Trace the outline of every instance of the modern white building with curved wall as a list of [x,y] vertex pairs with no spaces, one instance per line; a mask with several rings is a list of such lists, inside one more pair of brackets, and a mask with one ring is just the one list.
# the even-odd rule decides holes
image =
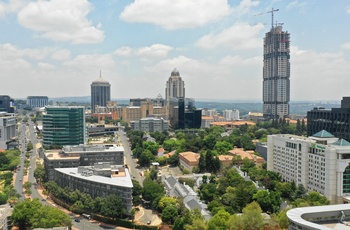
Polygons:
[[267,145],[267,169],[273,171],[280,173],[284,181],[292,182],[293,181],[297,184],[302,184],[309,191],[316,191],[323,195],[330,200],[331,204],[338,204],[350,201],[350,143],[342,139],[338,139],[328,132],[323,130],[310,137],[306,137],[286,134],[269,135]]
[[288,230],[329,230],[333,229],[342,230],[350,229],[350,224],[349,220],[350,214],[350,204],[340,204],[336,205],[319,206],[296,208],[292,209],[287,212],[287,216],[290,223]]

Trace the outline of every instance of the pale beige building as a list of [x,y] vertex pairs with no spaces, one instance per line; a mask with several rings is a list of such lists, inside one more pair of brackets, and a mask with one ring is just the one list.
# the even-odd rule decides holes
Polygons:
[[180,166],[181,166],[185,169],[189,170],[191,173],[194,167],[198,167],[199,160],[200,156],[200,154],[192,152],[182,152],[184,153],[179,153],[179,160]]

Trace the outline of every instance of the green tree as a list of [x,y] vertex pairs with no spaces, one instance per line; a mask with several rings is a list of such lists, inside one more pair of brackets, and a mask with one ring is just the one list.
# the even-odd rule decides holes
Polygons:
[[162,220],[164,223],[173,224],[178,215],[178,211],[176,207],[173,205],[169,205],[164,208],[161,215]]
[[202,184],[200,187],[200,191],[199,193],[201,200],[206,200],[204,201],[209,202],[215,199],[216,195],[217,187],[215,184],[210,183],[208,184]]
[[64,212],[62,210],[52,207],[43,205],[34,215],[31,219],[30,221],[32,226],[32,228],[50,228],[62,226],[66,226],[71,227],[72,225],[70,217]]
[[162,196],[163,196],[165,192],[164,189],[163,185],[161,185],[155,181],[147,177],[143,182],[143,186],[142,197],[147,201],[152,201],[156,199],[157,197]]
[[288,218],[286,214],[289,209],[285,209],[285,210],[280,211],[274,219],[275,219],[275,220],[278,224],[281,229],[288,229],[289,223],[290,225]]
[[37,165],[34,171],[34,177],[35,177],[37,181],[45,182],[47,181],[47,177],[46,174],[45,169],[42,164],[37,164]]
[[216,142],[216,143],[214,147],[214,151],[215,150],[217,151],[219,155],[225,154],[230,150],[233,148],[232,144],[226,141],[220,141]]
[[200,154],[198,166],[200,172],[205,172],[206,170],[206,158],[205,153],[201,152]]
[[62,211],[53,207],[44,206],[40,203],[39,199],[29,200],[31,199],[27,199],[20,202],[15,205],[11,216],[12,222],[17,225],[20,229],[35,228],[41,227],[46,228],[51,228],[55,227],[64,226],[70,227],[72,226],[70,217]]
[[243,217],[239,215],[235,214],[233,215],[231,215],[228,221],[228,227],[229,225],[228,229],[231,230],[244,230]]
[[307,193],[307,191],[303,185],[304,184],[299,184],[297,187],[295,194],[295,199],[301,198],[305,198]]
[[139,182],[139,181],[132,179],[133,186],[132,191],[132,195],[135,196],[140,196],[142,193],[142,189],[143,189]]
[[305,198],[305,199],[308,203],[310,206],[314,206],[329,205],[330,201],[324,196],[317,192],[312,191],[310,192],[309,192]]
[[151,162],[152,162],[155,157],[154,156],[151,152],[152,151],[146,150],[144,150],[140,156],[138,162],[140,165],[141,166],[149,166]]
[[204,220],[200,219],[196,219],[194,220],[193,220],[192,224],[185,225],[185,230],[207,230],[207,224]]
[[253,202],[249,204],[243,209],[243,213],[242,218],[243,216],[243,221],[244,229],[247,230],[257,230],[262,229],[263,225],[263,218],[261,214],[262,211],[258,203],[254,201]]
[[79,200],[78,200],[71,206],[71,210],[75,213],[79,213],[80,214],[84,212],[84,204]]
[[126,212],[125,206],[123,201],[120,197],[119,195],[115,194],[111,195],[109,195],[106,199],[106,201],[102,207],[101,208],[101,214],[105,216],[110,217],[114,219],[119,218],[117,217],[122,217]]
[[27,145],[27,151],[31,151],[33,149],[33,145],[30,141]]
[[165,196],[163,196],[160,200],[158,204],[158,208],[161,213],[167,206],[176,206],[177,201],[176,198]]
[[143,149],[145,150],[149,150],[152,154],[153,155],[157,155],[158,150],[159,148],[159,144],[155,142],[144,142],[143,145]]
[[208,223],[208,227],[209,229],[218,230],[224,230],[228,229],[228,219],[230,218],[230,214],[227,212],[223,210],[221,210],[211,218]]

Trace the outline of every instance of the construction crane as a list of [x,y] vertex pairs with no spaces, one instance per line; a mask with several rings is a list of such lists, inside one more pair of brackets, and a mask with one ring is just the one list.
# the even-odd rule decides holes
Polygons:
[[271,13],[271,27],[273,30],[274,26],[273,27],[274,19],[274,12],[280,11],[278,10],[280,9],[276,9],[272,8],[271,11],[264,12],[257,14],[253,15],[256,16],[261,15],[269,13]]

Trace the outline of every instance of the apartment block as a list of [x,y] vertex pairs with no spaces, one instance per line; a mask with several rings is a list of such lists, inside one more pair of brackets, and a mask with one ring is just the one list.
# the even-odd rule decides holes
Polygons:
[[324,195],[332,204],[349,202],[350,198],[350,143],[343,139],[338,138],[326,131],[323,130],[309,137],[298,136],[286,134],[269,135],[267,145],[267,169],[281,174],[283,180],[290,182],[294,181],[297,184],[302,184],[309,191],[316,191]]

